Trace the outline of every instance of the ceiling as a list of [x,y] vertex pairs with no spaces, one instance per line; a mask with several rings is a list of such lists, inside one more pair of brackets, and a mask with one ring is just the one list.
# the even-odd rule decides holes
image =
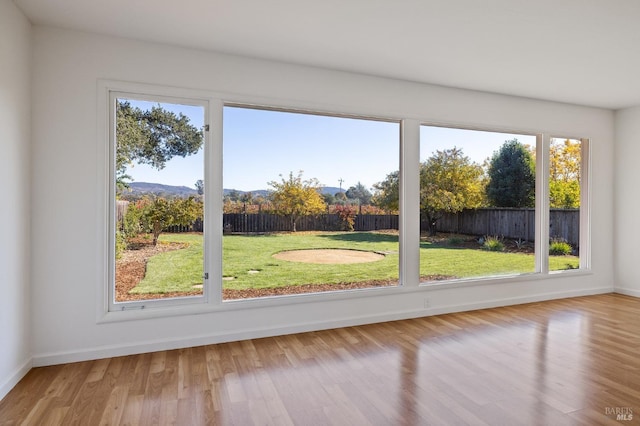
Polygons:
[[640,0],[242,0],[14,0],[33,23],[155,42],[420,82],[614,109],[640,105]]

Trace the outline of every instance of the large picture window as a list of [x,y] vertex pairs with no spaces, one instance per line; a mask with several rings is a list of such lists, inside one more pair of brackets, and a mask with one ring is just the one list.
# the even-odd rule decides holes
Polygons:
[[241,303],[295,303],[296,298],[279,296],[350,297],[360,291],[402,292],[394,287],[456,283],[536,274],[542,276],[589,268],[589,140],[534,134],[467,129],[423,124],[414,119],[396,120],[225,102],[214,96],[198,98],[198,93],[167,89],[168,95],[140,95],[136,85],[124,85],[130,89],[107,89],[108,115],[109,163],[105,218],[108,253],[104,276],[109,285],[100,296],[100,310],[117,311],[190,304],[189,312],[236,308]]
[[226,105],[224,112],[223,138],[224,142],[223,257],[223,300],[232,300],[283,295],[394,286],[398,285],[398,212],[399,123],[358,118],[333,116]]
[[201,297],[204,291],[203,193],[205,126],[205,105],[195,103],[112,93],[111,101],[112,155],[112,175],[111,190],[112,222],[111,231],[113,258],[110,303],[124,309],[131,307],[143,307],[147,302],[167,299]]

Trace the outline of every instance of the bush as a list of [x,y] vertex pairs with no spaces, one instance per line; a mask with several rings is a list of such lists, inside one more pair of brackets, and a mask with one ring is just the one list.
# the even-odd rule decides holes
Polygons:
[[120,226],[124,238],[128,240],[135,237],[142,232],[141,223],[140,223],[142,216],[144,205],[144,201],[138,201],[136,202],[130,202],[127,209]]
[[450,245],[454,246],[461,245],[464,241],[461,237],[454,235],[452,236],[450,236],[447,240],[447,244]]
[[500,239],[496,237],[488,237],[490,236],[486,237],[483,244],[483,248],[486,250],[491,251],[504,251],[504,245]]
[[355,218],[356,214],[356,210],[354,207],[347,205],[336,205],[335,210],[341,222],[342,226],[342,230],[352,232],[350,231],[354,231]]
[[120,232],[118,230],[115,235],[116,235],[115,246],[115,258],[118,259],[122,256],[122,254],[127,248],[127,244],[125,236]]
[[555,239],[550,242],[549,249],[549,254],[559,256],[565,255],[569,255],[574,251],[571,245],[565,241],[560,239]]

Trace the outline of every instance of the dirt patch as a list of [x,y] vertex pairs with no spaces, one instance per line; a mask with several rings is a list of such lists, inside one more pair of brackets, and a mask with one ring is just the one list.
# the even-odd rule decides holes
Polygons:
[[307,249],[303,250],[293,250],[280,252],[273,255],[274,258],[286,261],[319,264],[348,264],[373,262],[381,260],[385,257],[383,254],[367,251],[344,249]]
[[[278,296],[298,294],[317,293],[371,288],[384,287],[393,287],[398,286],[398,281],[380,280],[370,280],[372,281],[348,283],[328,284],[309,284],[293,286],[286,286],[274,288],[252,289],[244,289],[240,290],[230,289],[223,289],[223,300],[231,300]],[[452,277],[441,275],[426,275],[421,277],[421,281],[438,281],[452,278]]]
[[[484,237],[473,236],[461,234],[457,234],[439,233],[435,236],[431,236],[426,233],[422,233],[420,238],[421,242],[427,242],[432,243],[435,247],[483,250],[483,245]],[[511,253],[521,253],[532,254],[536,251],[533,242],[504,238],[499,239],[504,245],[504,251]]]

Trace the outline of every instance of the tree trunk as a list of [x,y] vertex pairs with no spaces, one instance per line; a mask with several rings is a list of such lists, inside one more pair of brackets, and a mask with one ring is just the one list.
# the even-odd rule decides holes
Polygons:
[[429,236],[434,237],[437,235],[436,229],[437,218],[432,217],[429,215],[427,215],[428,225]]
[[162,227],[160,223],[161,222],[154,222],[153,227],[153,245],[156,246],[158,241],[159,236],[162,231]]

